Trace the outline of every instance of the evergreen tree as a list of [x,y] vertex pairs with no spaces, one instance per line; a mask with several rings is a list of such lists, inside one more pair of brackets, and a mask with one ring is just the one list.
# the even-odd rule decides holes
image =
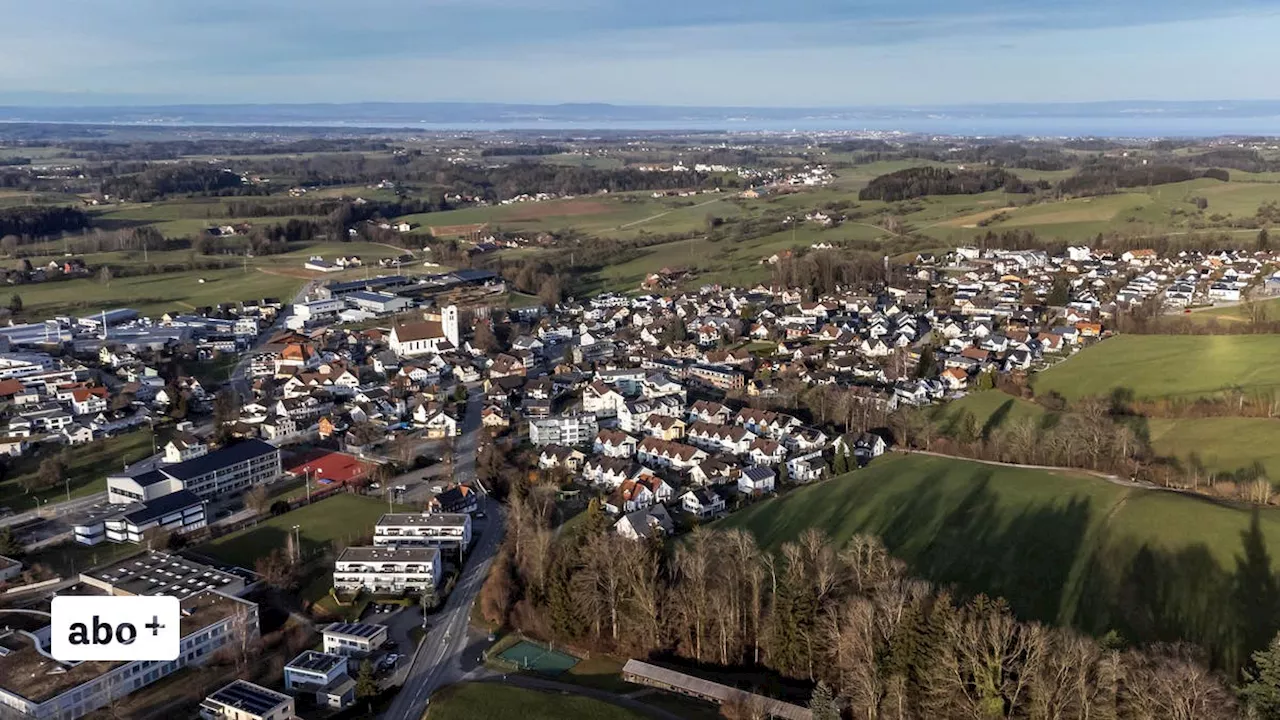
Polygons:
[[839,720],[840,716],[832,691],[824,681],[819,680],[812,693],[809,705],[813,720]]
[[1268,647],[1252,654],[1253,669],[1245,671],[1244,683],[1240,690],[1240,697],[1250,711],[1252,717],[1267,719],[1280,718],[1280,635],[1272,639]]
[[833,474],[840,475],[849,472],[849,458],[846,452],[837,450],[833,463]]
[[916,378],[929,378],[936,374],[936,359],[932,346],[925,346],[920,353],[920,359],[916,369]]
[[9,307],[12,313],[16,314],[22,312],[24,306],[22,298],[19,294],[16,293],[11,296]]
[[1259,231],[1257,238],[1257,249],[1260,251],[1266,252],[1270,250],[1269,235],[1268,229],[1264,228]]
[[12,558],[20,557],[25,553],[25,548],[14,532],[12,528],[7,526],[0,529],[0,555]]
[[369,698],[377,695],[379,691],[378,684],[376,680],[372,663],[369,659],[365,659],[361,664],[356,680],[356,696],[359,698]]

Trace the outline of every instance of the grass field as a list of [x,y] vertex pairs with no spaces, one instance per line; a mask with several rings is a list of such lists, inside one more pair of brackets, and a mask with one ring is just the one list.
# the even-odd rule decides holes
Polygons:
[[[125,463],[137,462],[152,453],[152,432],[145,427],[137,431],[72,448],[65,478],[69,483],[71,498],[81,497],[106,490],[105,473],[121,469]],[[7,507],[18,513],[34,509],[38,503],[66,500],[68,483],[59,482],[54,487],[28,495],[22,487],[23,480],[38,475],[41,458],[51,456],[48,452],[38,457],[29,454],[13,463],[0,484],[0,507]],[[54,446],[54,452],[62,446]]]
[[1189,398],[1208,396],[1233,389],[1270,392],[1280,386],[1280,335],[1191,336],[1122,335],[1103,341],[1033,378],[1037,396],[1056,390],[1069,400],[1091,395],[1104,396],[1119,388],[1130,390],[1138,398],[1182,397]]
[[1147,420],[1149,438],[1153,449],[1159,456],[1176,458],[1188,468],[1198,462],[1206,471],[1214,473],[1229,473],[1261,463],[1267,477],[1280,482],[1280,419],[1221,417],[1177,419],[1154,418]]
[[[262,522],[257,525],[216,539],[200,546],[199,551],[229,563],[252,569],[256,560],[276,548],[283,548],[294,525],[299,525],[301,551],[304,557],[325,551],[334,541],[352,545],[372,533],[373,526],[382,514],[388,512],[387,502],[376,498],[349,494],[339,494]],[[407,511],[403,506],[395,506],[396,511]]]
[[594,699],[485,683],[463,683],[444,687],[432,697],[425,720],[488,720],[492,718],[520,718],[524,720],[639,720],[645,716]]
[[978,428],[986,432],[1010,423],[1022,420],[1031,420],[1038,425],[1042,423],[1048,413],[1045,408],[1033,402],[1012,396],[997,390],[988,390],[969,394],[958,400],[934,407],[934,420],[945,433],[967,411],[974,416]]
[[812,526],[823,530],[838,544],[857,534],[875,534],[918,575],[966,594],[982,592],[1006,598],[1020,617],[1076,626],[1097,635],[1114,629],[1130,641],[1189,639],[1205,647],[1222,666],[1235,668],[1248,651],[1265,644],[1277,628],[1277,594],[1236,594],[1233,588],[1274,587],[1280,548],[1280,510],[1268,508],[1252,512],[1193,496],[1123,487],[1084,475],[1027,470],[939,458],[896,455],[879,459],[866,469],[750,507],[718,525],[749,529],[767,547],[776,548]]

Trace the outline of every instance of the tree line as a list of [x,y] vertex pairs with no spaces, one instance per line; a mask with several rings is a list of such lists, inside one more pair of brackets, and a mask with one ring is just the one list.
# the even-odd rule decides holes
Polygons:
[[563,146],[551,144],[537,143],[539,144],[523,144],[489,147],[482,149],[480,153],[481,157],[530,156],[544,156],[564,153],[568,149]]
[[1108,194],[1124,188],[1143,187],[1182,182],[1202,178],[1209,178],[1227,182],[1231,177],[1226,170],[1213,168],[1202,171],[1170,164],[1150,165],[1137,165],[1107,162],[1088,165],[1076,174],[1059,182],[1057,188],[1061,194],[1078,196]]
[[1017,176],[1001,168],[988,168],[957,170],[934,167],[920,167],[901,170],[874,178],[859,194],[859,200],[878,200],[894,202],[931,195],[977,194],[998,190],[1011,193],[1027,193],[1033,188]]
[[135,174],[107,177],[101,182],[101,193],[122,200],[137,202],[148,202],[175,194],[188,195],[198,194],[211,195],[245,195],[266,194],[267,190],[243,182],[239,174],[223,168],[205,163],[185,163],[181,164],[153,166]]
[[1208,669],[1200,652],[1183,644],[1127,649],[1116,639],[1093,640],[1070,630],[1017,621],[1004,601],[979,595],[964,602],[916,577],[874,537],[856,536],[840,548],[813,529],[774,551],[761,548],[747,532],[699,529],[663,548],[661,541],[633,542],[613,533],[594,502],[584,523],[557,535],[550,525],[552,494],[537,489],[516,491],[510,498],[507,535],[481,594],[481,610],[489,621],[572,647],[636,657],[674,657],[687,664],[768,670],[801,688],[816,687],[812,702],[816,718],[852,718],[1133,718],[1234,718],[1237,700],[1224,679]]
[[88,227],[89,221],[88,215],[78,208],[67,206],[21,206],[0,209],[0,236],[14,236],[20,238],[41,238],[82,229]]

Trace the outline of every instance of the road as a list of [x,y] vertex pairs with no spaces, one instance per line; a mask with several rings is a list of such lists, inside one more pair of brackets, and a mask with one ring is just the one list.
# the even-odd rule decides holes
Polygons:
[[[254,353],[268,340],[277,333],[284,323],[290,309],[287,305],[276,317],[273,323],[260,333],[251,347],[244,351],[229,377],[229,385],[246,401],[252,399],[252,389],[249,374],[249,369]],[[307,296],[314,291],[318,284],[319,280],[310,280],[302,287],[290,301],[290,305],[296,305],[306,301]]]
[[[487,576],[488,569],[501,543],[504,527],[501,506],[482,492],[480,496],[480,509],[486,513],[485,526],[467,559],[463,570],[444,606],[434,617],[434,626],[415,651],[398,695],[382,716],[388,720],[416,720],[424,714],[429,697],[440,687],[460,680],[464,674],[462,662],[466,650],[471,609]],[[483,393],[479,388],[471,388],[461,433],[456,444],[454,479],[458,481],[474,481]]]

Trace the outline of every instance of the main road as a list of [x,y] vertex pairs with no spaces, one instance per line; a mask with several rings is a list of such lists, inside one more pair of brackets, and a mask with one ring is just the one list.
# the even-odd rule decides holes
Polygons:
[[[428,699],[440,687],[458,681],[463,675],[461,661],[466,647],[471,609],[487,576],[488,569],[501,543],[504,528],[503,513],[499,504],[480,492],[480,509],[486,513],[483,528],[465,563],[463,570],[444,606],[436,615],[434,626],[415,650],[399,693],[382,716],[387,720],[418,720],[426,710]],[[476,456],[481,422],[480,414],[483,394],[479,388],[471,388],[461,434],[455,448],[454,479],[458,481],[475,481]]]

